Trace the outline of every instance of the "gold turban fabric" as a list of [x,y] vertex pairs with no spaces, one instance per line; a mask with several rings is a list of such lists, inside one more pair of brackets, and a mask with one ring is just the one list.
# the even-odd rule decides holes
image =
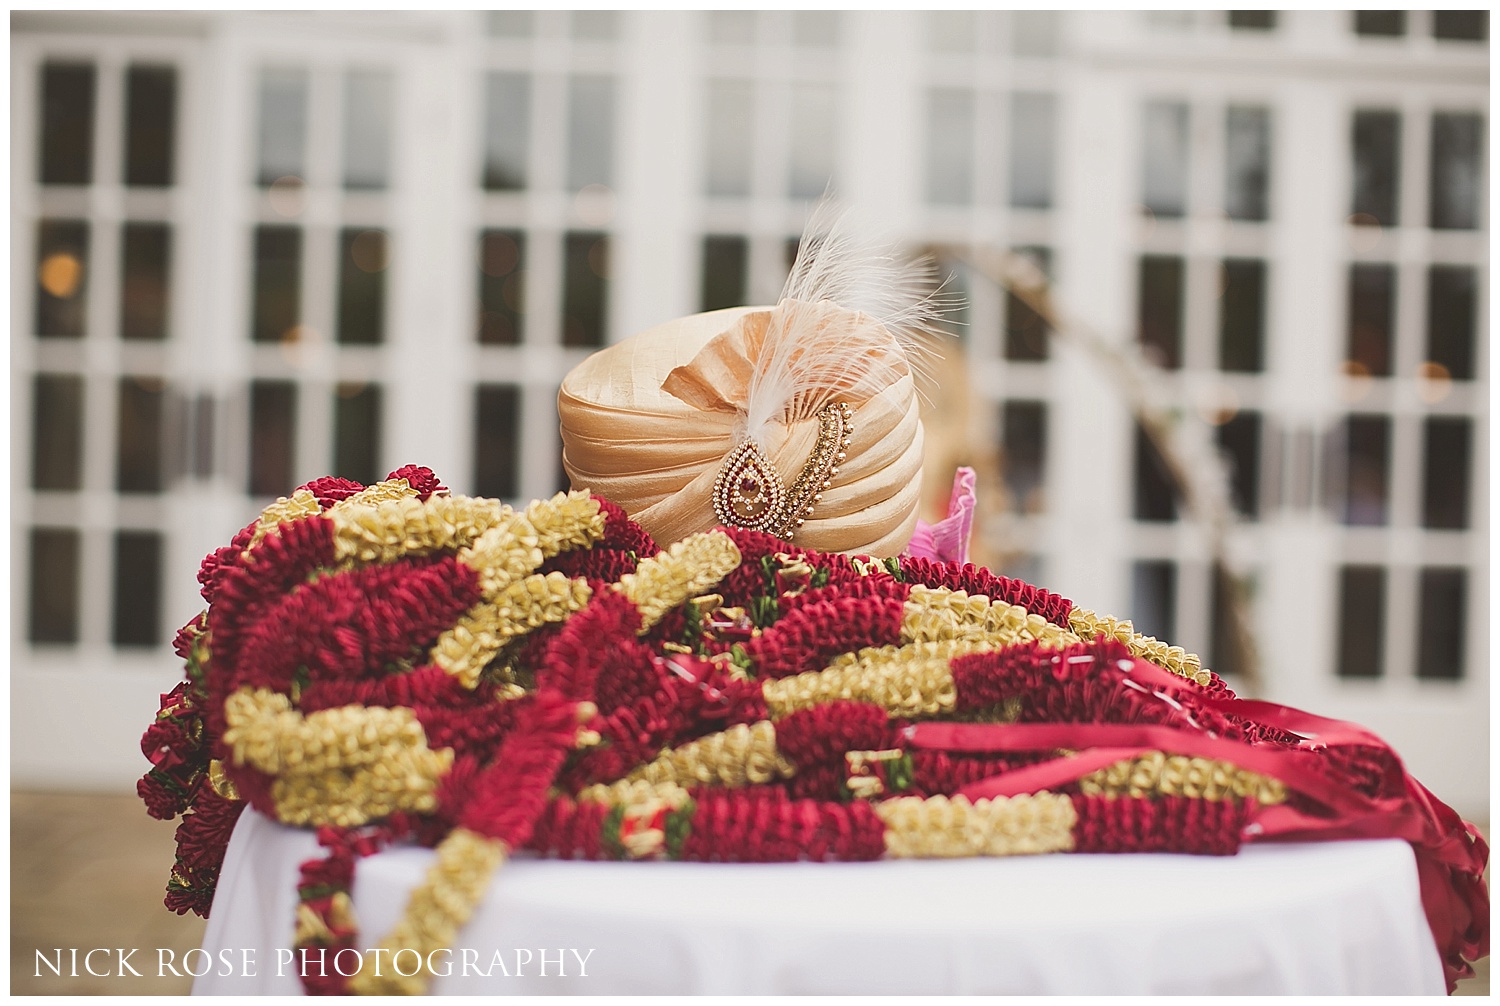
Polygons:
[[[895,556],[907,545],[917,520],[923,453],[923,435],[913,377],[900,343],[869,316],[828,303],[784,300],[776,307],[734,308],[690,316],[649,329],[590,356],[565,378],[558,397],[564,465],[574,488],[587,489],[618,504],[660,542],[672,542],[717,525],[714,491],[729,454],[751,439],[785,484],[791,487],[821,448],[819,402],[836,401],[853,426],[843,456],[793,535],[796,544],[825,551]],[[882,365],[824,373],[819,396],[796,395],[768,421],[746,423],[750,386],[776,333],[793,327],[811,344],[859,330]]]

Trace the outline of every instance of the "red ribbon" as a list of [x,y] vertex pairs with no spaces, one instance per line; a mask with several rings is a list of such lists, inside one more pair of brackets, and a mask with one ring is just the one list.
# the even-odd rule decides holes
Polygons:
[[[1459,978],[1473,976],[1469,961],[1489,954],[1489,900],[1483,877],[1489,849],[1479,833],[1408,774],[1390,747],[1365,728],[1268,702],[1195,696],[1197,705],[1302,736],[1297,747],[1229,740],[1204,730],[1154,724],[1057,723],[1005,724],[918,723],[906,729],[909,747],[983,753],[1069,749],[1080,753],[1006,772],[965,786],[958,794],[972,800],[1029,793],[1064,785],[1109,765],[1153,751],[1223,760],[1276,779],[1318,805],[1319,813],[1285,804],[1255,808],[1242,836],[1247,841],[1293,841],[1399,837],[1410,842],[1416,855],[1423,907],[1442,957],[1450,993]],[[1372,747],[1388,754],[1401,775],[1400,796],[1367,797],[1340,779],[1320,752],[1343,746]],[[1129,669],[1130,678],[1174,705],[1182,679],[1139,659]]]

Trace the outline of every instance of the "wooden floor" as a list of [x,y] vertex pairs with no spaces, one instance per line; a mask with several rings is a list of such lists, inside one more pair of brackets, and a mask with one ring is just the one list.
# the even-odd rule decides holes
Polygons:
[[[195,916],[179,917],[162,907],[165,883],[173,860],[173,824],[151,820],[134,796],[18,792],[12,794],[11,890],[12,894],[11,962],[12,994],[187,994],[190,978],[157,977],[157,949],[175,950],[176,957],[200,944],[205,923]],[[140,948],[130,961],[145,977],[93,977],[82,974],[82,952],[94,948]],[[1460,983],[1459,994],[1489,995],[1489,959],[1479,962],[1477,978]],[[59,977],[43,966],[38,978],[37,949],[55,959],[58,948],[63,949],[64,976]],[[80,949],[79,977],[68,977],[68,948]],[[103,970],[101,954],[94,957],[95,970]]]
[[[191,978],[157,977],[157,948],[176,950],[176,958],[201,943],[205,922],[195,916],[178,917],[161,904],[173,858],[175,824],[152,820],[135,796],[13,792],[11,800],[11,994],[188,994]],[[118,956],[113,958],[114,977],[94,977],[84,974],[82,951],[97,948],[139,948],[129,962],[144,977],[118,977]],[[36,961],[38,949],[54,959],[58,948],[63,950],[63,978]],[[79,977],[69,977],[68,949],[80,949]],[[95,971],[105,971],[102,954],[94,956]]]

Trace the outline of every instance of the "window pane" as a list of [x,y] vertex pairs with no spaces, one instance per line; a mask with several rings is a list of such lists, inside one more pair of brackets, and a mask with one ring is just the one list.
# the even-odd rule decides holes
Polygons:
[[1350,270],[1348,329],[1346,348],[1346,369],[1351,373],[1363,376],[1391,376],[1394,339],[1395,270],[1392,266],[1380,264],[1356,264]]
[[[1041,361],[1049,357],[1049,329],[1044,320],[1013,292],[1007,290],[1006,299],[1004,359],[1020,362]],[[1050,251],[1045,248],[1015,248],[1016,253],[1027,256],[1045,276],[1050,273]]]
[[1135,429],[1133,473],[1134,519],[1141,521],[1172,521],[1177,519],[1176,491],[1172,477],[1165,461],[1143,427],[1137,424]]
[[709,82],[707,136],[708,140],[706,192],[713,196],[745,196],[750,192],[751,169],[754,157],[753,90],[751,82],[740,80],[714,80]]
[[570,18],[570,32],[574,38],[594,40],[612,40],[618,37],[619,27],[619,12],[611,10],[586,10],[572,12]]
[[1461,568],[1428,568],[1421,570],[1417,665],[1417,677],[1424,679],[1457,680],[1464,676],[1467,594],[1466,571]]
[[170,246],[170,231],[167,225],[151,223],[127,223],[122,230],[122,263],[120,321],[120,338],[128,340],[163,340],[167,334]]
[[127,72],[126,87],[126,118],[125,184],[131,186],[169,186],[173,184],[177,74],[175,68],[131,66]]
[[1426,360],[1442,367],[1451,379],[1468,380],[1474,377],[1477,280],[1474,268],[1467,266],[1433,265],[1428,270]]
[[341,254],[340,258],[337,342],[347,344],[380,344],[384,339],[385,276],[388,263],[388,239],[384,230],[345,228],[340,233]]
[[1058,52],[1059,16],[1057,11],[1029,11],[1017,10],[1012,12],[1012,51],[1017,56],[1052,56]]
[[388,185],[393,79],[389,71],[371,70],[353,70],[346,73],[343,147],[344,155],[344,187],[351,189],[383,189]]
[[1228,11],[1228,21],[1230,28],[1238,30],[1269,30],[1274,29],[1276,21],[1274,11]]
[[1406,34],[1406,11],[1355,11],[1355,31],[1359,36],[1377,36],[1398,37]]
[[1380,677],[1383,671],[1383,637],[1386,581],[1384,568],[1376,566],[1345,566],[1340,571],[1337,674],[1341,677]]
[[975,105],[973,91],[951,89],[933,89],[928,96],[927,177],[927,200],[936,204],[965,204],[972,201]]
[[1226,111],[1226,154],[1227,170],[1225,200],[1225,211],[1232,219],[1265,220],[1268,216],[1268,189],[1270,170],[1270,148],[1271,138],[1269,110],[1263,107],[1231,106]]
[[526,188],[528,175],[527,164],[529,144],[531,86],[529,78],[521,74],[492,73],[487,76],[483,184],[485,190],[512,190]]
[[1356,214],[1355,223],[1394,226],[1397,222],[1399,179],[1400,115],[1392,111],[1361,111],[1355,113],[1353,125],[1354,185],[1352,213]]
[[748,243],[745,238],[737,236],[711,235],[704,238],[700,310],[707,311],[743,305],[745,301],[748,251]]
[[85,334],[89,240],[89,225],[82,221],[45,219],[39,222],[37,245],[36,334],[45,337],[80,337]]
[[162,424],[165,387],[159,378],[137,377],[123,377],[119,383],[119,399],[117,449],[117,490],[123,493],[153,493],[162,491]]
[[1343,522],[1350,525],[1369,526],[1384,525],[1388,519],[1389,458],[1390,454],[1390,420],[1389,416],[1361,415],[1347,417],[1343,431],[1346,484],[1343,495]]
[[1056,103],[1054,95],[1017,93],[1012,97],[1010,151],[1010,205],[1018,207],[1045,209],[1052,205],[1054,172]]
[[46,64],[42,71],[41,131],[39,177],[41,184],[88,185],[92,182],[95,93],[95,68],[88,64]]
[[1444,229],[1475,229],[1478,225],[1478,212],[1481,181],[1480,172],[1483,123],[1479,114],[1440,113],[1433,116],[1432,129],[1430,204],[1430,227]]
[[1169,561],[1138,561],[1132,564],[1132,591],[1131,620],[1136,632],[1169,642],[1176,637],[1175,625],[1177,566]]
[[251,386],[250,415],[250,454],[249,493],[254,496],[274,497],[288,494],[295,485],[293,478],[296,413],[296,386],[288,381],[254,381]]
[[305,178],[304,164],[307,124],[308,75],[304,69],[281,68],[263,70],[260,79],[259,104],[259,133],[257,178],[260,185],[267,186],[285,176]]
[[192,419],[193,427],[193,435],[191,440],[189,468],[192,474],[200,478],[207,478],[214,474],[215,427],[216,407],[215,398],[208,393],[196,397],[193,403]]
[[1424,424],[1424,474],[1423,527],[1439,529],[1463,529],[1469,526],[1469,493],[1472,428],[1471,420],[1466,417],[1428,417]]
[[1003,405],[1001,439],[1001,461],[1004,481],[1008,492],[1010,509],[1024,513],[1039,513],[1045,511],[1046,404],[1038,401],[1008,401]]
[[335,389],[334,470],[333,474],[369,485],[379,480],[386,469],[380,467],[382,405],[380,386],[368,383],[340,383]]
[[160,618],[162,547],[162,536],[159,532],[141,531],[120,531],[115,535],[114,552],[114,592],[112,640],[116,646],[157,646],[161,643]]
[[1189,112],[1186,103],[1152,102],[1147,104],[1144,115],[1144,131],[1143,204],[1155,215],[1165,217],[1179,217],[1185,214],[1187,189]]
[[839,11],[794,11],[792,15],[792,41],[794,46],[803,47],[831,47],[838,44],[839,36]]
[[254,293],[252,325],[252,339],[257,342],[274,342],[295,338],[294,330],[300,321],[300,294],[302,235],[299,228],[279,226],[259,226],[255,232]]
[[838,130],[835,87],[828,84],[794,83],[791,88],[791,136],[789,194],[793,198],[815,199],[831,186],[835,167]]
[[78,572],[80,544],[78,531],[72,529],[50,528],[33,528],[30,537],[30,566],[29,587],[30,613],[28,637],[31,643],[76,643],[78,638]]
[[1140,263],[1139,306],[1139,340],[1148,359],[1167,369],[1175,369],[1181,366],[1184,265],[1180,257],[1143,256]]
[[1219,369],[1232,372],[1260,372],[1264,366],[1264,332],[1266,272],[1264,261],[1249,259],[1227,259],[1223,261],[1221,279],[1223,291],[1220,298]]
[[1487,36],[1488,10],[1448,10],[1434,12],[1433,31],[1434,37],[1438,39],[1476,41],[1485,41]]
[[483,232],[480,237],[479,304],[479,343],[489,345],[518,345],[524,337],[525,234],[519,231],[492,230]]
[[84,385],[80,375],[37,374],[34,380],[32,486],[38,490],[76,490],[80,488],[83,444]]
[[1241,664],[1242,655],[1236,639],[1236,614],[1232,606],[1233,593],[1236,589],[1249,598],[1249,584],[1242,581],[1237,585],[1221,565],[1215,565],[1211,573],[1212,587],[1211,637],[1209,652],[1209,667],[1221,676],[1240,675],[1246,671]]
[[593,184],[608,186],[613,185],[615,91],[613,78],[598,76],[580,76],[571,78],[569,94],[568,173],[568,187],[574,191]]
[[609,240],[605,235],[589,233],[569,233],[565,240],[564,310],[562,337],[564,346],[597,348],[605,345],[608,290]]
[[477,388],[475,429],[474,480],[476,494],[481,497],[503,499],[516,498],[519,493],[520,388],[510,385],[482,385]]
[[1252,520],[1259,516],[1261,442],[1262,438],[1262,418],[1258,412],[1241,411],[1215,429],[1215,439],[1218,448],[1229,464],[1231,500],[1237,512]]

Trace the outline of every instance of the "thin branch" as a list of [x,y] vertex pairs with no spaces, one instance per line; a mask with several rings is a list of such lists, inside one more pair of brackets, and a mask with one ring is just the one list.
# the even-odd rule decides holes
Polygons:
[[1162,403],[1150,393],[1168,380],[1165,371],[1145,358],[1132,343],[1125,347],[1110,343],[1090,328],[1068,317],[1054,302],[1047,278],[1027,257],[987,246],[974,255],[960,251],[957,256],[982,276],[1014,295],[1045,322],[1051,335],[1083,348],[1117,389],[1165,465],[1175,491],[1193,517],[1207,528],[1213,577],[1226,604],[1230,634],[1227,653],[1249,694],[1258,694],[1263,686],[1244,579],[1236,574],[1227,549],[1228,533],[1236,521],[1223,468],[1216,464],[1193,464],[1174,432],[1174,413],[1187,416],[1191,411],[1174,402]]

